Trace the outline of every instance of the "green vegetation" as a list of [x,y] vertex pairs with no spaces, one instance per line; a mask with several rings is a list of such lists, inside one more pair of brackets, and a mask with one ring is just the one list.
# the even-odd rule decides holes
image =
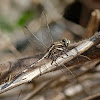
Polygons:
[[25,11],[19,19],[17,23],[19,25],[17,26],[22,26],[28,23],[30,19],[31,21],[32,17],[33,19],[35,15],[33,11],[26,11],[26,13]]
[[20,16],[16,22],[12,23],[10,23],[8,19],[4,16],[0,16],[0,28],[2,31],[6,31],[10,33],[14,32],[12,31],[18,28],[19,27],[21,27],[28,23],[31,19],[33,19],[35,15],[33,11],[27,11],[21,14],[23,15]]

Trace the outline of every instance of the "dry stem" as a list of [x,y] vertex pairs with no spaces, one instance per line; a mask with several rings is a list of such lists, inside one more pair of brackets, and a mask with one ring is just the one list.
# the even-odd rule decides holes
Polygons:
[[[88,57],[92,60],[100,58],[100,48],[97,48],[96,45],[98,45],[100,42],[100,32],[94,35],[94,36],[87,40],[74,44],[74,47],[73,44],[69,46],[69,52],[67,52],[67,56],[65,53],[63,56],[63,57],[62,59],[62,54],[56,61],[56,62],[55,64],[54,62],[51,66],[51,61],[46,63],[46,64],[41,66],[41,65],[42,64],[38,65],[42,67],[35,67],[34,65],[34,70],[29,73],[29,74],[22,76],[13,82],[9,82],[5,85],[0,86],[1,88],[0,93],[2,93],[10,89],[22,84],[32,81],[33,79],[37,79],[35,78],[40,76],[40,74],[42,75],[55,69],[57,70],[57,69],[56,63],[58,64],[59,66],[63,64],[66,64],[67,67],[82,63],[88,62],[90,60],[85,57],[81,56],[78,56],[81,54]],[[29,62],[29,61],[26,57],[26,60],[25,58],[23,59],[18,59],[20,60],[10,62],[11,64],[10,66],[9,63],[7,63],[3,64],[6,68],[8,67],[9,69],[9,67],[13,68],[10,71],[14,71],[13,67],[14,69],[14,67],[18,66],[23,65],[28,61]],[[7,74],[8,75],[10,73],[9,70],[7,71],[6,69],[6,74],[4,73],[2,73],[1,78],[5,76],[2,76]],[[2,68],[2,64],[0,66],[1,66],[0,68]],[[29,65],[31,63],[29,63],[27,64]],[[40,72],[41,70],[41,74]],[[11,66],[12,65],[14,66]]]

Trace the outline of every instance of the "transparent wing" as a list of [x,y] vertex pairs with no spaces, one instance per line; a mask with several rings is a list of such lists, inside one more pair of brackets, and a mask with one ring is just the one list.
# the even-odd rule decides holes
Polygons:
[[44,44],[48,47],[50,47],[53,42],[53,39],[50,33],[50,29],[48,24],[47,21],[46,12],[44,10],[41,15],[41,27],[42,33],[42,37]]
[[32,32],[31,33],[25,25],[23,28],[23,30],[28,40],[34,48],[34,44],[36,47],[38,45],[39,48],[37,49],[41,49],[42,47],[42,50],[46,50],[47,49],[45,45],[41,43],[41,42]]

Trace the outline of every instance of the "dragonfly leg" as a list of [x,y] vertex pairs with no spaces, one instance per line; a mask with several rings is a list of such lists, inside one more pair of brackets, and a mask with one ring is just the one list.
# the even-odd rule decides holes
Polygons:
[[71,70],[67,67],[63,64],[62,67],[63,65],[66,69],[67,68],[67,69],[74,78],[75,78],[75,76]]
[[[75,76],[71,70],[63,64],[60,66],[65,66],[63,67],[67,68],[68,72],[70,73],[73,78],[72,81],[74,78],[77,82],[77,80]],[[55,62],[57,66],[59,66],[56,61]]]
[[[79,56],[81,56],[91,61],[92,60],[88,57],[80,54]],[[76,48],[77,53],[78,55],[78,50]]]
[[52,65],[55,60],[56,62],[57,57],[53,56],[53,58],[51,64]]
[[52,58],[51,66],[55,60],[56,62],[57,57],[55,55],[53,51],[51,56]]

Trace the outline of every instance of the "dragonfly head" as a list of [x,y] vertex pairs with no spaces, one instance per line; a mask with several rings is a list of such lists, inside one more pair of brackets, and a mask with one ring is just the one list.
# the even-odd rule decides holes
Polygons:
[[66,47],[70,44],[70,40],[69,40],[65,38],[63,39],[62,40],[62,41]]

